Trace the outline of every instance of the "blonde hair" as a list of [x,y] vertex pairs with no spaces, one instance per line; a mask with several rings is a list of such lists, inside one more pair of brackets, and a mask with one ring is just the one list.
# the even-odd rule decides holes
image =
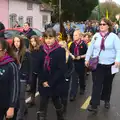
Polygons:
[[67,44],[66,41],[59,41],[59,45],[64,48],[66,49],[67,48]]
[[73,33],[78,32],[81,37],[82,35],[82,34],[79,29],[77,29],[74,31],[75,32]]

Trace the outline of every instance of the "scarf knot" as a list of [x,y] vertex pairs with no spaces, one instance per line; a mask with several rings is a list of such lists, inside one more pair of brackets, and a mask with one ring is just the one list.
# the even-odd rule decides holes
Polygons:
[[50,71],[51,70],[50,63],[51,62],[50,53],[60,47],[58,43],[59,42],[55,42],[51,47],[49,47],[45,44],[44,43],[43,48],[44,52],[48,55],[45,56],[44,63],[44,69]]
[[77,43],[75,40],[74,44],[75,43],[74,53],[75,58],[76,57],[80,55],[79,50],[79,45],[83,42],[81,40]]
[[50,67],[50,59],[51,59],[49,55],[49,54],[45,56],[44,67],[45,69],[46,67],[49,72],[51,68]]
[[100,36],[101,34],[102,39],[100,47],[101,50],[105,50],[105,43],[104,45],[105,41],[105,40],[109,34],[110,33],[106,33],[104,36],[100,31]]

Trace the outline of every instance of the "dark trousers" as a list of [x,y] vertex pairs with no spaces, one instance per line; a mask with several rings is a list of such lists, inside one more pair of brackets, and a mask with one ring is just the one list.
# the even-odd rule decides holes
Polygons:
[[[6,115],[6,113],[8,109],[2,108],[0,108],[0,120],[3,120]],[[5,119],[8,120],[16,120],[17,113],[17,109],[14,110],[14,114],[13,118],[9,119]]]
[[63,94],[60,96],[62,105],[64,106],[64,110],[63,110],[65,114],[67,111],[67,107],[68,101],[70,94],[70,88],[71,84],[72,80],[71,82],[72,78],[73,77],[70,77],[68,82],[67,80],[65,83],[64,91],[65,90]]
[[[44,112],[47,113],[47,111],[49,100],[50,97],[46,96],[40,96],[40,106],[39,110],[40,112]],[[62,107],[62,106],[61,102],[60,97],[56,96],[53,96],[52,99],[52,101],[55,107],[55,109],[61,109]]]
[[78,90],[78,86],[80,86],[80,90],[85,90],[86,85],[85,84],[85,69],[81,70],[83,72],[80,73],[79,71],[79,73],[75,71],[73,72],[72,79],[71,87],[70,96],[76,96]]
[[31,93],[35,95],[36,91],[37,83],[38,74],[33,73],[32,76],[31,91]]
[[98,64],[98,66],[96,70],[92,72],[93,82],[92,94],[92,98],[90,104],[94,106],[100,105],[100,100],[108,101],[109,103],[111,94],[112,86],[113,79],[115,75],[112,75],[111,72],[111,66],[113,65],[104,65]]

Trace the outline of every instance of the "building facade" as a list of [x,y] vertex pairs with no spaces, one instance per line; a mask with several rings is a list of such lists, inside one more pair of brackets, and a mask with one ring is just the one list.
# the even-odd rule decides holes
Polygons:
[[[31,1],[30,3],[30,1],[22,0],[11,0],[7,1],[7,0],[3,0],[1,1],[6,1],[6,2],[7,3],[2,2],[4,3],[4,8],[6,8],[5,12],[5,16],[1,16],[0,20],[5,22],[3,22],[6,26],[7,27],[14,27],[16,20],[21,25],[19,26],[24,26],[22,25],[26,22],[29,22],[31,27],[37,28],[42,31],[44,31],[44,26],[46,22],[50,22],[51,20],[51,9],[48,10],[44,9],[41,10],[41,7],[44,7],[40,5],[41,4],[37,2],[34,0],[32,3],[32,0]],[[0,4],[2,7],[1,3],[0,1]],[[0,9],[1,11],[1,6]]]
[[5,27],[8,27],[9,21],[8,23],[9,15],[9,6],[8,5],[9,1],[7,0],[0,0],[0,20],[3,24],[4,22]]

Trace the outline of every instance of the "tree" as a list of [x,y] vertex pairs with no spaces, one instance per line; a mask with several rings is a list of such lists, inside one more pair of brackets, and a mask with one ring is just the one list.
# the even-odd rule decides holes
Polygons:
[[[64,21],[69,20],[73,20],[77,21],[86,20],[91,14],[91,12],[93,9],[98,3],[98,1],[96,0],[62,0],[62,18]],[[42,0],[43,2],[50,3],[51,1],[52,6],[56,6],[56,14],[54,16],[57,20],[58,18],[58,12],[59,8],[58,10],[59,4],[58,6],[59,1],[57,0]]]
[[[115,19],[116,14],[119,14],[120,12],[120,6],[118,5],[114,2],[104,2],[106,3],[101,3],[100,6],[100,13],[101,17],[105,17],[106,15],[106,11],[108,11],[109,20],[110,18],[113,22]],[[96,14],[98,14],[98,11],[95,10],[98,9],[98,6],[96,7],[95,8],[92,12],[91,17],[92,19],[96,17]]]

